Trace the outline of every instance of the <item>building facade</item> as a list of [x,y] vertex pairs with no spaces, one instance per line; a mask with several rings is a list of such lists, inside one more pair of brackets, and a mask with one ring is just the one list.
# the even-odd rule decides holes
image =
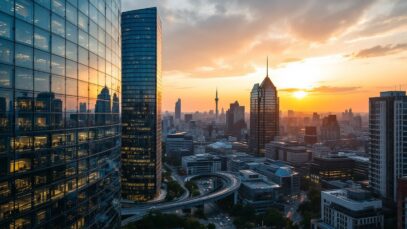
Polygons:
[[242,131],[246,128],[245,117],[245,107],[239,105],[238,101],[233,102],[235,103],[230,104],[230,108],[227,110],[226,115],[226,134],[230,135],[239,139],[241,138],[243,133]]
[[122,31],[123,79],[122,126],[122,198],[135,201],[146,201],[152,199],[159,194],[161,183],[161,70],[161,24],[156,8],[143,9],[124,12],[122,15]]
[[70,0],[64,1],[57,0],[47,1],[9,0],[0,2],[0,186],[0,228],[120,228],[120,141],[121,54],[121,40],[120,21],[121,1]]
[[310,149],[305,145],[301,143],[293,141],[291,142],[285,142],[273,141],[266,144],[265,149],[265,157],[274,160],[280,160],[288,162],[294,164],[302,164],[306,162],[311,161],[312,157],[312,153]]
[[398,179],[397,192],[397,227],[398,229],[402,229],[407,227],[407,177],[403,177]]
[[396,201],[397,179],[407,175],[407,162],[404,158],[404,152],[407,152],[407,126],[406,122],[407,118],[407,97],[405,92],[399,91],[389,91],[387,92],[381,92],[379,97],[370,98],[369,103],[369,135],[370,167],[369,182],[374,192],[395,203]]
[[168,134],[166,138],[165,149],[165,156],[167,160],[170,164],[176,165],[180,165],[182,157],[191,155],[195,152],[194,151],[193,137],[186,134],[188,133],[185,132],[180,132],[172,134]]
[[321,132],[321,140],[324,141],[335,141],[340,139],[340,128],[336,115],[330,115],[322,119]]
[[249,141],[251,153],[258,155],[264,155],[264,149],[266,144],[274,140],[279,133],[279,99],[276,87],[274,85],[270,79],[267,73],[266,77],[261,84],[255,84],[252,89],[251,93],[250,102],[250,137]]
[[181,120],[181,100],[179,97],[177,101],[175,104],[175,119],[177,120]]
[[222,170],[221,169],[222,159],[216,156],[209,154],[198,154],[194,155],[186,156],[182,157],[182,167],[188,175],[191,175],[204,174],[217,172]]

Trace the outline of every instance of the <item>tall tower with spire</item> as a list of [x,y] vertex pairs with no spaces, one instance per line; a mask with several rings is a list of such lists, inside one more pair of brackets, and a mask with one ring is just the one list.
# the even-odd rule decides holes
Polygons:
[[267,59],[267,65],[266,76],[261,84],[255,84],[251,92],[250,103],[250,137],[249,142],[252,153],[260,156],[264,156],[264,149],[266,144],[274,140],[279,133],[279,100],[278,93],[276,88],[269,77],[268,72],[268,57]]
[[218,106],[218,102],[219,100],[218,95],[218,91],[216,87],[216,95],[215,99],[216,107],[216,121],[218,118],[219,113]]

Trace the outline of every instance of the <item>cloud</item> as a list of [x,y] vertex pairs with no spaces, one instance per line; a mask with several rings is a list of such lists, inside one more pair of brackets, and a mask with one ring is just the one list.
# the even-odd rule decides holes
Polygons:
[[341,87],[325,86],[320,86],[311,89],[291,88],[278,89],[280,90],[279,91],[288,93],[292,93],[298,91],[305,91],[312,94],[327,94],[346,93],[358,91],[362,88],[358,86],[345,86]]
[[350,56],[354,58],[366,58],[390,55],[406,51],[407,49],[407,43],[403,43],[399,44],[390,44],[382,46],[383,45],[378,45],[370,48],[364,49],[361,50],[348,56]]

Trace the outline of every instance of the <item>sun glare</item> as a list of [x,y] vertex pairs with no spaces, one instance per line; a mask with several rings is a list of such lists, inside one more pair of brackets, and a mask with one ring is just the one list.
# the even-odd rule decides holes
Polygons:
[[305,95],[306,97],[308,93],[305,91],[297,91],[293,93],[293,96],[298,99],[301,99],[305,97]]

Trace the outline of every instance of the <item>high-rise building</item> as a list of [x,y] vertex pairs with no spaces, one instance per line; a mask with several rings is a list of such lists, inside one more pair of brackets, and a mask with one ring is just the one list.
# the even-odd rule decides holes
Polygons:
[[398,229],[402,229],[407,227],[407,177],[403,177],[398,179],[397,190],[397,227]]
[[216,117],[216,121],[218,118],[219,113],[218,106],[219,99],[218,96],[218,91],[216,88],[216,95],[215,99],[216,109],[216,115],[215,113]]
[[270,79],[267,70],[267,75],[261,84],[255,84],[252,89],[251,93],[250,104],[250,150],[255,154],[260,155],[264,155],[264,149],[266,144],[274,140],[279,133],[279,100],[278,93],[276,88]]
[[0,228],[120,228],[120,178],[119,174],[120,156],[120,111],[110,107],[120,105],[111,103],[111,96],[121,98],[121,36],[120,23],[121,0],[86,0],[50,1],[9,0],[0,2],[0,191]]
[[175,105],[175,118],[176,120],[180,120],[181,118],[181,100],[179,97]]
[[161,84],[161,23],[158,15],[157,8],[148,8],[144,9],[122,12],[122,58],[123,76],[122,125],[122,198],[135,201],[146,201],[152,199],[159,194],[161,183],[161,98],[162,91]]
[[405,91],[388,91],[380,93],[380,97],[374,97],[369,99],[369,134],[370,140],[369,144],[370,156],[370,166],[369,183],[374,192],[395,203],[396,199],[397,179],[407,175],[407,162],[404,158],[404,155],[407,150],[407,126],[405,120],[407,120],[407,97]]
[[314,126],[307,126],[305,127],[305,131],[304,140],[305,144],[309,144],[312,145],[316,143],[317,143],[317,128]]
[[233,102],[235,103],[230,104],[230,108],[227,110],[226,115],[226,133],[239,139],[242,135],[242,131],[245,127],[246,129],[245,116],[245,107],[239,105],[238,101]]
[[328,115],[328,116],[323,118],[322,120],[321,133],[321,140],[324,141],[332,141],[339,140],[340,138],[340,128],[336,115]]

